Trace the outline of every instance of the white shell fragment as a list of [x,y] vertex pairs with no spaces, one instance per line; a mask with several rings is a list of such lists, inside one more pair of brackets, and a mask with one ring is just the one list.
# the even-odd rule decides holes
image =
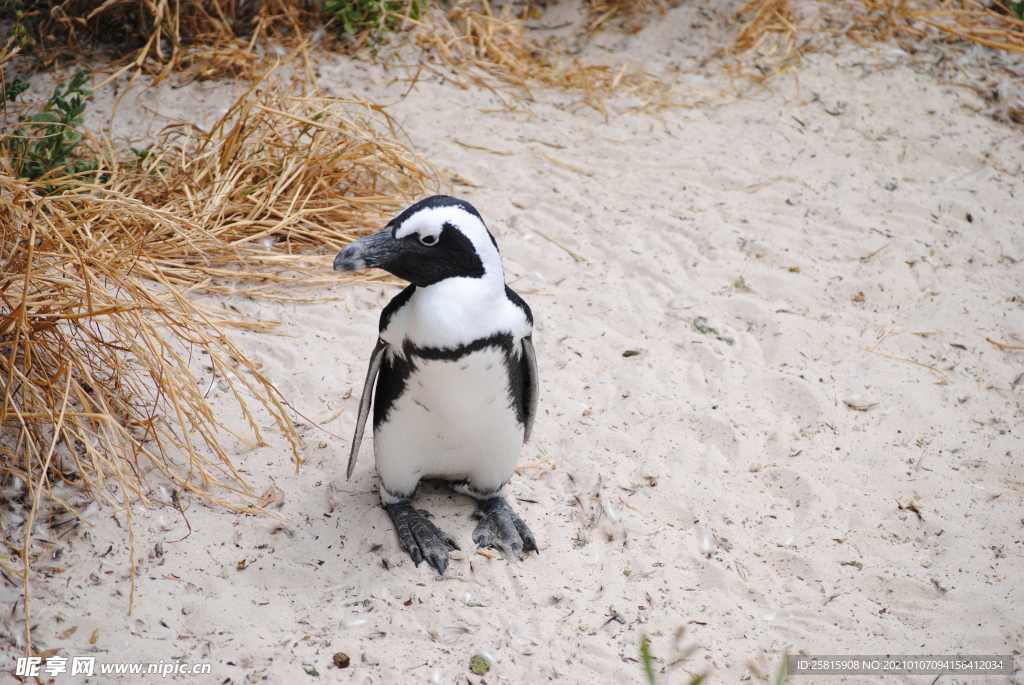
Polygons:
[[867,411],[879,404],[866,399],[857,393],[844,399],[843,402],[852,409],[859,411]]

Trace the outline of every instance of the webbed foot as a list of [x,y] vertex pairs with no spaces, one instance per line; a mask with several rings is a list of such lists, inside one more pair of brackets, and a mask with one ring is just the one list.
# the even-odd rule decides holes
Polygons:
[[426,511],[414,509],[407,499],[390,504],[384,505],[394,524],[402,547],[409,553],[416,566],[424,560],[437,570],[439,574],[443,575],[448,564],[450,551],[460,549],[455,540],[428,520]]
[[539,552],[534,536],[528,527],[502,497],[478,502],[478,507],[474,515],[481,518],[473,533],[473,540],[480,547],[490,546],[498,549],[511,559],[516,560],[525,552]]

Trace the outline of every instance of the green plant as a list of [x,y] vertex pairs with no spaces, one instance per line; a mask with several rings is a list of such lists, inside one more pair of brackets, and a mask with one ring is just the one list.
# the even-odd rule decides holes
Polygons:
[[648,637],[644,634],[641,639],[640,650],[641,661],[647,681],[651,685],[655,685],[655,676],[654,671],[655,661],[650,652],[650,647]]
[[772,685],[785,685],[788,679],[788,663],[787,654],[783,651],[781,662],[775,678]]
[[342,26],[343,32],[356,36],[366,33],[374,43],[379,43],[389,31],[393,31],[397,22],[407,16],[417,21],[425,4],[424,0],[326,0],[324,7],[325,11],[333,16]]
[[0,8],[12,11],[14,20],[10,32],[11,37],[22,47],[30,47],[33,41],[28,37],[26,29],[22,21],[24,17],[22,9],[23,0],[0,0]]
[[6,102],[12,102],[30,87],[30,83],[19,78],[15,78],[10,84],[0,85],[0,98],[6,107]]
[[[0,138],[0,152],[8,157],[17,176],[34,180],[50,175],[57,177],[84,173],[96,168],[95,160],[70,157],[82,139],[82,135],[76,129],[83,124],[82,116],[86,108],[86,103],[83,99],[93,92],[84,88],[90,77],[90,71],[82,68],[69,82],[57,84],[53,94],[40,111],[22,119],[18,128]],[[16,79],[5,90],[3,103],[13,100],[29,87],[27,82]]]

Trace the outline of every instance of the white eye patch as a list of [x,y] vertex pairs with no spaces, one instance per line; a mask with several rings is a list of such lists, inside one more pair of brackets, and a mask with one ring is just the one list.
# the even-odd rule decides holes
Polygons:
[[418,238],[421,243],[428,246],[436,244],[444,227],[435,221],[423,220],[428,218],[426,217],[414,216],[404,223],[395,233],[395,238],[400,240],[414,234],[418,234]]

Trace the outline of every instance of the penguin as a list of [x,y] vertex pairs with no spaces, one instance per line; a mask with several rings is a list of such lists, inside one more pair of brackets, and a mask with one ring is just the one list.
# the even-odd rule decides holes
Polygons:
[[453,550],[460,549],[455,539],[429,521],[427,512],[415,509],[410,502],[421,479],[445,479],[454,490],[476,499],[479,522],[471,537],[478,547],[494,547],[513,560],[530,551],[539,552],[533,533],[504,499],[522,447],[531,436],[540,397],[537,364],[532,338],[533,314],[526,302],[506,285],[497,243],[474,206],[453,197],[438,195],[421,200],[404,210],[382,230],[351,243],[339,252],[333,263],[336,272],[380,268],[411,283],[385,306],[379,320],[378,340],[371,355],[347,468],[347,478],[352,476],[372,402],[375,463],[382,505],[392,520],[400,542],[417,566],[425,560],[443,576]]

